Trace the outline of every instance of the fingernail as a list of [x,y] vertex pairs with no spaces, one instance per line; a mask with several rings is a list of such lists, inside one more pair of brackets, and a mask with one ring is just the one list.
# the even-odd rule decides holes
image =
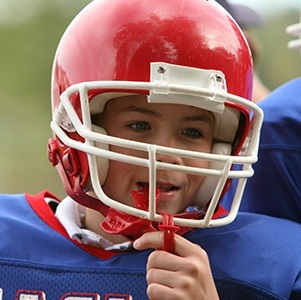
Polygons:
[[138,239],[133,242],[133,247],[135,248],[139,247],[140,241],[140,239]]

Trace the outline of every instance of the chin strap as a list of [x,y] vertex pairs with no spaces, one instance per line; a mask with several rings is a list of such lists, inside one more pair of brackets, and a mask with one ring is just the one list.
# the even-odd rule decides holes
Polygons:
[[[101,224],[102,229],[111,234],[120,234],[133,241],[143,235],[144,233],[149,232],[156,231],[156,229],[153,225],[153,223],[151,220],[139,218],[117,210],[113,208],[109,208],[108,212],[105,219]],[[138,191],[131,191],[132,195],[135,206],[140,209],[144,210],[148,210],[148,188],[144,188]],[[160,192],[159,189],[156,189],[156,204],[158,204],[159,196]]]
[[[163,223],[159,224],[150,220],[130,215],[112,208],[109,209],[105,219],[100,225],[105,231],[111,234],[119,234],[123,235],[129,240],[133,241],[147,232],[152,232],[160,230],[163,231],[164,237],[164,241],[163,250],[173,253],[175,245],[174,240],[175,232],[181,236],[194,230],[196,228],[186,227],[179,227],[174,225],[173,216],[164,212],[162,213]],[[148,188],[144,188],[138,191],[132,191],[132,196],[136,207],[140,209],[147,210],[148,208],[148,198],[149,192]],[[185,212],[174,216],[178,217],[192,219],[202,219],[206,213],[203,212]],[[220,205],[212,218],[217,218],[227,213],[227,211]],[[158,206],[159,197],[160,193],[159,189],[156,189],[156,203]]]

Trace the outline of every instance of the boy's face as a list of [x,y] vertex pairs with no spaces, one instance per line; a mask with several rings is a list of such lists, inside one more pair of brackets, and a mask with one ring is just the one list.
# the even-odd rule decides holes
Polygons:
[[[211,112],[194,107],[176,104],[151,104],[147,102],[146,96],[141,95],[112,99],[106,104],[104,112],[96,118],[96,124],[102,127],[107,131],[108,135],[141,142],[194,151],[210,153],[212,147],[214,124],[214,117]],[[157,186],[160,190],[160,195],[157,212],[160,213],[164,211],[170,214],[176,214],[184,211],[192,202],[204,178],[180,172],[157,170]],[[143,167],[110,160],[108,174],[103,189],[108,196],[125,204],[133,206],[131,190],[139,190],[148,185],[148,169]],[[157,160],[173,164],[184,165],[207,168],[209,162],[178,157],[173,155],[157,154]],[[147,153],[115,146],[110,146],[111,150],[139,157],[147,158]]]

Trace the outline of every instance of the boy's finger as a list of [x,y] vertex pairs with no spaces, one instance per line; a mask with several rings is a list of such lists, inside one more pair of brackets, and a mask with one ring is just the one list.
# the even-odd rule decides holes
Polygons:
[[162,249],[163,247],[163,233],[161,232],[149,232],[151,233],[147,233],[140,237],[139,239],[135,240],[133,245],[136,250],[143,250],[151,248],[158,249]]
[[[144,250],[150,248],[159,249],[163,249],[163,232],[151,232],[145,234],[135,241],[133,246],[137,250]],[[185,257],[190,256],[194,254],[200,254],[201,246],[193,244],[184,238],[180,236],[175,234],[175,254],[180,255],[178,256]]]

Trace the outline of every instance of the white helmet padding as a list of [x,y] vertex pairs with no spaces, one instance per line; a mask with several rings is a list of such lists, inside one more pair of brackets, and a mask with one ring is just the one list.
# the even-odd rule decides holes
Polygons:
[[[213,177],[215,176],[206,176],[194,200],[194,205],[201,209],[205,207],[208,204],[212,197],[215,191],[220,178],[219,176]],[[214,143],[212,149],[212,154],[226,155],[230,155],[231,153],[232,147],[230,144],[222,143]],[[215,169],[219,170],[223,168],[225,164],[224,163],[224,162],[215,161],[211,161],[208,168],[211,169]]]
[[[103,185],[106,179],[109,167],[109,160],[105,158],[101,157],[97,157],[97,164],[100,171],[99,174],[99,179],[101,183],[101,185]],[[106,150],[109,150],[109,145],[107,144],[96,141],[94,143],[95,147]],[[93,124],[92,127],[94,132],[103,134],[107,134],[104,128],[97,126]]]

